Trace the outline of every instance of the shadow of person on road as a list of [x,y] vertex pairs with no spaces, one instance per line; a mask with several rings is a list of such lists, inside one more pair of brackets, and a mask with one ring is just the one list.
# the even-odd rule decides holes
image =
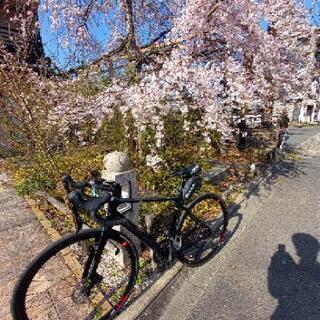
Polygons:
[[296,263],[287,251],[284,244],[279,244],[278,249],[272,257],[271,262],[268,268],[268,289],[272,296],[277,299],[279,304],[271,317],[271,320],[320,320],[320,265],[317,261],[317,257],[320,249],[320,244],[313,236],[303,233],[298,233],[293,235],[292,240],[295,246],[297,254],[300,258],[299,263]]

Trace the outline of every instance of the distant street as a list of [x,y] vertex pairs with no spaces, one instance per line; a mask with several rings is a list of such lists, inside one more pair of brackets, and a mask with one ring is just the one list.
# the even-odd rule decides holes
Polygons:
[[320,320],[320,266],[319,262],[320,236],[320,157],[308,156],[320,148],[320,127],[316,128],[300,128],[290,129],[290,136],[287,146],[292,150],[306,141],[310,141],[304,157],[288,154],[288,160],[283,162],[274,169],[273,176],[268,178],[241,206],[236,215],[231,219],[230,228],[240,224],[233,237],[222,251],[213,259],[201,268],[184,270],[160,295],[139,318],[139,320],[193,320],[197,319],[206,320],[266,319],[279,320]]

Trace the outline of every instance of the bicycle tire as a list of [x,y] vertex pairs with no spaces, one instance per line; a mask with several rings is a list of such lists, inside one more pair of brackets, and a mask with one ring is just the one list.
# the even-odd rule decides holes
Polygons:
[[[106,258],[108,265],[113,257],[110,258],[110,250],[121,247],[124,253],[127,254],[130,261],[130,266],[123,268],[128,271],[128,277],[125,279],[125,274],[117,275],[118,277],[122,276],[120,291],[115,291],[105,284],[103,279],[96,290],[96,299],[103,297],[104,300],[95,305],[88,315],[82,316],[82,310],[87,310],[91,309],[91,295],[85,303],[77,297],[77,291],[79,287],[79,274],[77,279],[74,272],[70,272],[69,278],[63,279],[61,272],[69,273],[72,262],[78,267],[86,262],[81,260],[79,252],[87,251],[82,245],[82,243],[93,246],[92,243],[97,242],[101,235],[101,230],[87,229],[64,237],[50,245],[39,254],[29,265],[20,277],[16,284],[11,302],[11,312],[14,320],[53,319],[54,312],[58,313],[61,307],[63,315],[59,315],[58,319],[110,319],[119,313],[128,300],[128,298],[134,287],[138,273],[138,257],[136,249],[130,239],[120,232],[113,230],[108,230],[108,242],[106,246],[102,258]],[[55,269],[59,270],[59,276],[53,278],[54,270],[45,268],[51,261]],[[46,303],[47,295],[52,301],[53,309],[52,311],[41,305]],[[75,287],[71,291],[65,287],[69,284]],[[37,309],[44,310],[45,316],[38,313]],[[52,283],[53,287],[50,292],[46,287]],[[105,262],[101,259],[98,269]],[[44,298],[44,302],[40,298],[40,293]],[[70,303],[75,303],[72,309]],[[64,285],[57,284],[62,281]],[[107,301],[107,297],[113,301]],[[67,296],[63,297],[66,292]],[[70,259],[68,263],[66,259]],[[108,306],[109,310],[105,310]]]
[[[178,224],[178,234],[180,238],[180,248],[177,252],[177,258],[186,265],[192,267],[200,266],[210,260],[222,246],[225,240],[225,235],[228,223],[228,211],[223,199],[212,193],[208,193],[195,198],[187,207],[187,209],[182,217],[182,221]],[[208,202],[212,202],[209,208],[208,206]]]

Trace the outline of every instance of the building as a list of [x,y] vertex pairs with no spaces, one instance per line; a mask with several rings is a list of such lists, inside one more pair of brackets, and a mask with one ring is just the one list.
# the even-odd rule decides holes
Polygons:
[[320,103],[319,99],[320,95],[319,84],[318,79],[315,79],[311,85],[308,99],[300,99],[296,101],[293,108],[292,115],[291,119],[300,123],[316,123],[320,122]]
[[0,41],[2,41],[6,49],[12,53],[16,53],[19,43],[22,44],[20,35],[21,27],[19,22],[15,22],[11,19],[18,13],[24,15],[30,10],[34,12],[33,18],[29,25],[29,30],[27,30],[28,37],[27,44],[23,43],[23,50],[25,54],[26,61],[31,64],[36,64],[40,59],[44,57],[44,52],[39,29],[37,26],[38,18],[37,9],[38,11],[38,3],[39,2],[35,1],[31,8],[26,6],[23,0],[0,0]]
[[316,123],[320,122],[320,114],[319,109],[320,109],[318,104],[314,104],[313,100],[311,103],[312,104],[305,105],[300,108],[300,111],[298,117],[298,122],[301,123]]
[[[288,113],[291,120],[296,121],[300,123],[316,123],[320,121],[320,79],[319,75],[314,75],[313,80],[310,86],[307,99],[299,96],[293,97],[288,102]],[[308,37],[302,37],[304,36],[297,37],[297,42],[300,47],[304,46],[304,49],[310,54],[310,59],[314,59],[315,68],[320,67],[320,29],[318,28],[314,30],[313,35]]]

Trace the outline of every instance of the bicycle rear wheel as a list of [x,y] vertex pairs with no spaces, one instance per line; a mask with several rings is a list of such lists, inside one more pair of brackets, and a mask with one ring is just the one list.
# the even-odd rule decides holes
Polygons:
[[[36,257],[21,276],[15,288],[11,304],[12,315],[15,320],[76,319],[111,319],[115,314],[119,313],[126,302],[134,286],[138,272],[138,261],[136,249],[128,238],[119,232],[112,230],[108,231],[108,239],[99,264],[96,277],[90,281],[83,277],[89,265],[88,260],[94,256],[94,248],[100,239],[101,231],[89,229],[65,237],[52,244]],[[124,254],[127,262],[125,266],[121,265],[117,260],[117,254]],[[92,290],[89,289],[93,283]]]
[[209,193],[198,197],[188,205],[188,209],[179,226],[178,234],[181,240],[181,247],[177,253],[177,258],[183,263],[192,267],[202,265],[214,256],[218,249],[223,245],[225,238],[225,234],[228,222],[228,214],[226,206],[223,200],[214,194]]

